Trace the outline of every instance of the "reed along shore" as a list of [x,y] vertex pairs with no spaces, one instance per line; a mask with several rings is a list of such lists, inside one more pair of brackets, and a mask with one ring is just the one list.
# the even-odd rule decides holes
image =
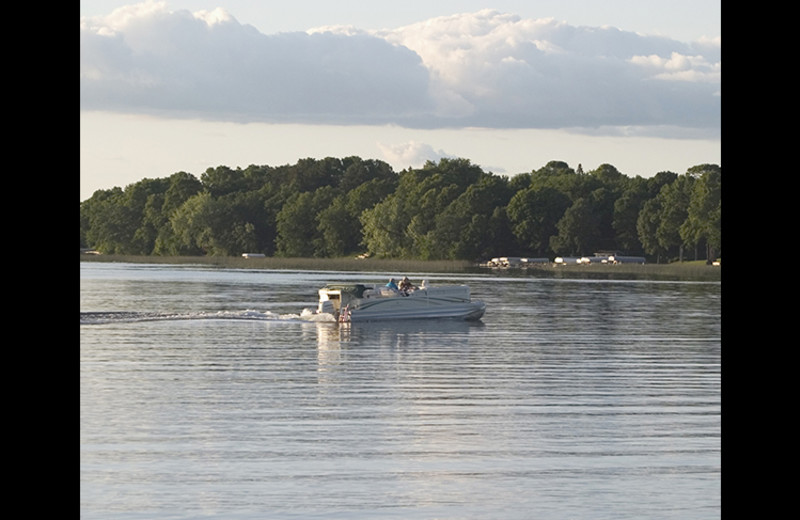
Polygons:
[[80,254],[80,262],[116,262],[150,264],[185,264],[204,265],[228,268],[277,270],[306,270],[378,273],[382,276],[389,275],[403,275],[417,273],[483,273],[500,276],[524,276],[550,278],[571,278],[695,281],[721,281],[721,266],[708,265],[703,261],[678,262],[666,264],[611,264],[570,265],[538,264],[523,268],[496,269],[481,267],[474,263],[462,260],[425,260],[370,258],[363,259],[350,257],[336,258],[294,258],[272,257],[253,258],[208,256],[148,256]]

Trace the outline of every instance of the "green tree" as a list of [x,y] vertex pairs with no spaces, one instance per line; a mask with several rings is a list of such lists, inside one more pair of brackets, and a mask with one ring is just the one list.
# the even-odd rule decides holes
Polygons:
[[363,242],[369,252],[381,257],[438,259],[443,254],[441,244],[437,244],[432,232],[436,226],[436,217],[466,189],[481,178],[482,170],[465,159],[443,159],[436,163],[429,161],[420,169],[408,169],[401,172],[396,190],[383,201],[362,214]]
[[435,226],[429,233],[431,240],[431,256],[435,258],[464,259],[476,260],[489,254],[494,247],[492,237],[495,232],[491,226],[491,218],[496,208],[506,206],[512,194],[506,179],[488,173],[481,176],[478,181],[470,185],[442,211],[435,216]]
[[215,198],[244,190],[247,184],[244,172],[240,169],[232,169],[226,166],[219,166],[215,168],[209,168],[201,175],[200,179],[204,188]]
[[499,255],[514,256],[522,256],[526,251],[516,238],[512,230],[512,225],[507,212],[507,206],[495,208],[490,216],[487,229],[487,233],[484,240],[488,245],[481,257],[488,258]]
[[211,193],[203,191],[187,199],[170,217],[170,224],[172,228],[172,238],[169,244],[164,245],[163,254],[174,255],[204,255],[212,248],[211,239],[210,213],[208,209],[212,201]]
[[526,189],[530,187],[532,183],[532,173],[520,173],[509,178],[509,189],[514,193]]
[[624,182],[626,178],[623,174],[618,171],[616,167],[606,163],[602,164],[596,169],[590,172],[591,175],[597,178],[602,182],[604,186],[609,187],[613,185],[619,184]]
[[[371,209],[384,200],[395,191],[397,184],[397,178],[373,178],[346,192],[346,199],[345,203],[347,211],[350,217],[357,220],[364,211]],[[353,222],[353,226],[360,227],[359,222]]]
[[686,172],[696,179],[690,197],[686,220],[680,228],[680,234],[684,242],[695,245],[705,244],[706,250],[706,259],[713,261],[716,251],[721,251],[721,168],[716,165],[705,164],[696,166]]
[[116,253],[122,249],[127,241],[127,235],[132,233],[131,226],[127,225],[129,220],[124,203],[124,194],[122,188],[117,187],[107,190],[98,190],[88,199],[80,204],[81,222],[84,227],[84,236],[86,245],[106,254]]
[[124,254],[148,255],[152,253],[158,227],[161,223],[160,213],[163,202],[163,196],[168,186],[168,181],[164,179],[153,179],[145,178],[126,187],[124,204],[127,208],[127,213],[130,218],[130,225],[133,230],[132,234],[128,236]]
[[358,247],[361,237],[360,225],[354,225],[353,218],[346,208],[346,195],[338,195],[329,206],[321,211],[318,216],[317,232],[322,240],[318,240],[319,246],[315,252],[315,256],[340,257],[355,252]]
[[168,215],[179,208],[186,200],[202,191],[203,187],[202,183],[194,176],[188,173],[182,171],[175,173],[168,178],[169,184],[164,195],[164,202],[162,211]]
[[646,254],[655,256],[660,264],[662,256],[666,255],[667,251],[661,244],[657,237],[657,232],[660,222],[662,207],[662,201],[658,198],[651,198],[646,201],[641,210],[637,219],[637,232],[640,241]]
[[171,255],[180,250],[172,226],[171,219],[183,204],[190,198],[201,192],[203,188],[202,183],[191,174],[180,171],[169,177],[169,186],[164,194],[163,202],[159,211],[154,211],[146,217],[157,229],[152,252],[157,255]]
[[164,228],[168,220],[163,211],[165,193],[151,193],[147,197],[142,213],[142,218],[140,226],[134,233],[134,241],[139,244],[139,248],[144,255],[152,254],[155,250],[160,230]]
[[[667,250],[659,244],[656,233],[661,221],[662,201],[658,196],[661,190],[666,186],[675,182],[679,176],[675,173],[668,171],[662,171],[657,173],[652,177],[645,180],[641,195],[641,208],[636,217],[636,235],[644,253],[655,256],[658,262],[667,254]],[[621,232],[621,216],[622,210],[619,206],[615,206],[615,211],[620,211],[614,215],[620,220],[615,229],[620,237]],[[622,244],[632,243],[629,236],[623,235]],[[633,248],[623,245],[627,252],[633,251]],[[623,200],[622,205],[629,201]],[[634,194],[633,198],[637,198]]]
[[577,199],[566,211],[557,224],[558,234],[550,238],[550,244],[553,251],[571,255],[587,255],[599,250],[608,249],[610,245],[609,240],[610,214],[606,209],[608,199],[606,190],[602,188],[592,192],[589,197]]
[[386,162],[351,157],[300,160],[295,164],[275,167],[251,165],[244,169],[221,166],[207,169],[199,179],[183,171],[163,179],[144,179],[120,189],[99,190],[80,205],[80,244],[110,254],[231,255],[252,251],[287,256],[339,256],[365,251],[386,257],[476,259],[499,254],[549,256],[554,253],[588,254],[599,249],[619,249],[663,257],[683,257],[684,247],[706,248],[710,260],[721,250],[721,171],[718,165],[701,164],[691,168],[682,176],[664,170],[649,179],[629,179],[608,163],[585,174],[580,164],[576,171],[563,161],[550,161],[540,169],[507,178],[485,173],[467,159],[444,159],[396,174]]
[[567,175],[573,175],[576,173],[565,161],[552,160],[539,169],[532,172],[531,177],[534,184],[542,181],[549,177],[561,177]]
[[644,250],[637,231],[637,221],[640,213],[645,203],[650,197],[648,180],[638,176],[627,181],[619,197],[614,202],[612,224],[615,235],[616,249],[620,249],[629,254],[642,253]]
[[676,257],[682,261],[684,248],[689,243],[681,235],[681,228],[688,216],[688,207],[695,178],[690,175],[683,175],[675,178],[673,182],[662,185],[657,195],[645,203],[637,221],[637,228],[640,240],[646,253],[661,256]]
[[396,185],[399,178],[388,163],[378,160],[364,160],[359,157],[354,156],[346,158],[342,162],[344,170],[338,186],[345,193],[355,190],[367,183],[385,183],[389,185]]
[[299,160],[296,164],[289,167],[286,172],[286,176],[283,181],[292,193],[313,192],[322,187],[338,187],[345,172],[345,168],[341,160],[330,157],[320,160],[309,158]]
[[328,207],[318,215],[318,231],[322,236],[320,251],[325,256],[337,257],[356,253],[362,251],[362,240],[363,236],[360,218],[363,212],[372,208],[393,191],[396,179],[379,177],[375,177],[370,180],[361,179],[362,183],[346,193],[337,196]]
[[381,257],[404,258],[410,249],[410,240],[406,233],[406,229],[411,219],[412,204],[406,204],[407,194],[402,190],[397,190],[370,209],[365,210],[360,217],[362,228],[362,243],[371,254]]
[[316,257],[325,256],[324,238],[319,231],[319,217],[331,204],[336,196],[334,188],[327,186],[323,186],[312,192],[302,192],[291,196],[284,205],[277,217],[276,255],[286,257]]
[[549,256],[553,252],[550,243],[552,237],[558,234],[557,224],[571,204],[569,197],[562,192],[554,188],[545,186],[541,187],[532,186],[524,190],[517,192],[509,202],[507,211],[513,233],[519,243],[524,246],[525,254],[532,254],[536,256]]
[[650,198],[656,197],[664,186],[675,182],[679,175],[670,171],[660,171],[651,178],[648,179],[648,187]]
[[263,229],[269,219],[262,196],[257,190],[231,193],[213,200],[209,206],[212,213],[211,230],[213,254],[226,256],[233,255],[238,256],[245,252],[264,252],[269,246],[267,242],[275,235],[268,230]]
[[664,186],[657,197],[662,199],[662,211],[659,225],[656,231],[656,236],[662,247],[668,251],[677,251],[678,259],[682,261],[685,246],[689,244],[681,237],[680,229],[688,217],[688,208],[692,190],[695,179],[689,175],[684,175],[677,178],[676,182]]
[[610,170],[616,172],[616,169],[609,165],[603,165],[596,174],[577,173],[565,163],[560,161],[551,161],[544,167],[532,173],[532,186],[538,188],[546,187],[555,189],[568,196],[573,203],[580,199],[589,197],[592,192],[600,188],[607,187],[604,183],[603,178],[609,175]]
[[[156,215],[160,209],[161,200],[168,184],[165,179],[145,179],[129,185],[125,189],[99,190],[89,199],[82,204],[82,225],[88,226],[84,234],[86,243],[103,253],[112,254],[137,254],[144,255],[152,253],[153,245],[157,231],[154,226],[159,220]],[[146,212],[150,218],[145,218]]]

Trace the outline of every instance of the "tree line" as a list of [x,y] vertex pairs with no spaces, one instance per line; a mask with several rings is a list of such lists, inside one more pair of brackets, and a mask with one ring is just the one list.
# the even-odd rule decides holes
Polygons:
[[561,161],[551,161],[539,169],[509,177],[486,172],[465,158],[443,159],[397,173],[386,162],[352,156],[347,158],[303,159],[292,165],[208,168],[199,178],[182,171],[165,178],[146,178],[125,187],[99,190],[80,204],[81,248],[90,248],[106,254],[147,255],[210,255],[237,256],[247,252],[286,257],[337,257],[366,253],[378,258],[479,260],[497,256],[585,256],[601,250],[648,257],[652,261],[663,262],[678,259],[713,259],[721,254],[721,167],[713,164],[699,164],[681,175],[664,170],[649,178],[625,176],[609,163],[587,172]]

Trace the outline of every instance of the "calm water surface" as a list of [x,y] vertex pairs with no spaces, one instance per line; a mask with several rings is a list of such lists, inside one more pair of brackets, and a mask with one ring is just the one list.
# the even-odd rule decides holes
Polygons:
[[[715,519],[721,516],[721,421],[720,417],[721,283],[561,280],[491,275],[438,275],[419,273],[346,273],[223,269],[199,266],[81,263],[80,508],[83,519],[628,519]],[[317,289],[326,283],[340,281],[383,283],[388,276],[408,274],[417,283],[467,283],[488,308],[481,322],[377,323],[345,325],[316,320],[305,309],[316,309]]]

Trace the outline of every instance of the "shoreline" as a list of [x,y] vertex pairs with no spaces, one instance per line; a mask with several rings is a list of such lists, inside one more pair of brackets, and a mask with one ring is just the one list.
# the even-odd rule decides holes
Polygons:
[[235,269],[289,270],[356,271],[387,273],[481,273],[511,276],[567,279],[571,278],[588,279],[678,281],[721,282],[721,266],[706,265],[704,260],[665,264],[629,264],[607,265],[603,264],[571,265],[539,264],[521,268],[486,268],[467,261],[457,260],[412,260],[371,258],[359,259],[351,257],[339,258],[294,258],[266,257],[256,258],[201,256],[146,256],[124,255],[100,255],[80,254],[80,262],[110,262],[147,264],[204,265]]

